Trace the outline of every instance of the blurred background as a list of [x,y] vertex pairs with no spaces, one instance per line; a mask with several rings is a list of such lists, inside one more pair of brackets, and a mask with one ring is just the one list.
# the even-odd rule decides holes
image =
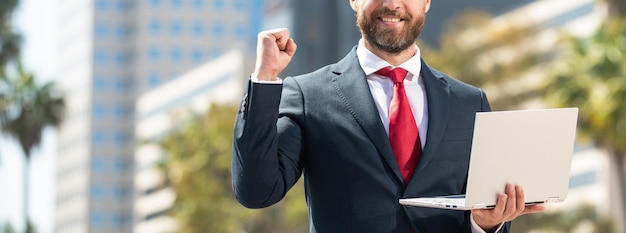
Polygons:
[[[307,210],[301,183],[292,189],[284,200],[272,207],[260,210],[245,209],[235,201],[232,193],[230,171],[232,127],[244,85],[254,65],[257,32],[276,27],[289,27],[299,51],[281,77],[309,72],[340,59],[355,45],[360,37],[348,1],[326,0],[308,1],[274,0],[0,0],[0,232],[80,232],[308,232]],[[424,31],[417,42],[424,58],[431,66],[485,90],[495,110],[575,106],[580,108],[578,138],[572,163],[569,195],[565,203],[551,205],[546,213],[521,216],[513,222],[513,232],[625,232],[626,158],[626,7],[625,0],[433,0]]]

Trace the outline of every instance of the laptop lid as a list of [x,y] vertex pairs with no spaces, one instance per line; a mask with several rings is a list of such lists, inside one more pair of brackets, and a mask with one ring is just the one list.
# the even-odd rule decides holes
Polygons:
[[476,116],[470,163],[467,180],[466,195],[460,195],[433,197],[405,198],[398,201],[403,205],[460,210],[467,210],[477,208],[489,208],[495,206],[498,194],[503,193],[506,183],[520,184],[524,188],[526,204],[537,203],[563,202],[567,195],[578,113],[578,108],[561,108],[559,109],[522,110],[514,111],[486,112],[477,113]]
[[559,108],[557,109],[522,110],[515,111],[479,112],[476,116],[467,184],[465,206],[473,208],[481,208],[495,206],[497,195],[503,193],[506,183],[520,184],[524,189],[525,203],[562,202],[567,196],[578,114],[578,108]]

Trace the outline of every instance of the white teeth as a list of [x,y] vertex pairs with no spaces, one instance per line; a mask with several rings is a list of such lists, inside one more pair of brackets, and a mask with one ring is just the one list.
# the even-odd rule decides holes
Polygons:
[[398,18],[388,18],[384,17],[383,16],[382,21],[387,22],[398,22],[401,20]]

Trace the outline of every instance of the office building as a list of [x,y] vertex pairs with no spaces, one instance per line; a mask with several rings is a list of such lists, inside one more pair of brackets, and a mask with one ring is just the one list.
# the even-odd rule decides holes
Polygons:
[[233,49],[250,52],[250,41],[254,41],[260,25],[258,18],[261,0],[83,0],[60,0],[59,5],[59,28],[58,83],[65,90],[68,110],[65,122],[59,130],[56,182],[55,232],[133,232],[134,182],[135,125],[136,113],[134,107],[138,96],[178,77],[192,69],[220,56]]

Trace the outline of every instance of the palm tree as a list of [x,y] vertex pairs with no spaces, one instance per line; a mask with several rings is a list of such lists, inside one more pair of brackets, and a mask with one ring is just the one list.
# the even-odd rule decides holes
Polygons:
[[622,211],[626,212],[626,170],[624,162],[626,155],[626,97],[626,20],[617,20],[606,21],[596,33],[589,38],[569,38],[563,58],[555,67],[555,73],[549,81],[547,92],[548,100],[560,106],[575,106],[579,108],[579,134],[607,151],[611,160],[610,166],[614,166],[618,173],[617,178],[622,199]]
[[9,72],[0,73],[0,79],[4,84],[0,83],[0,130],[18,141],[24,154],[25,158],[23,173],[24,186],[24,212],[27,228],[26,232],[32,232],[33,228],[28,217],[28,186],[29,162],[34,148],[40,144],[42,136],[42,131],[49,126],[57,126],[61,123],[65,109],[64,98],[58,95],[51,82],[40,86],[36,84],[33,74],[26,73],[18,61],[15,72],[17,78],[8,78],[6,74]]
[[18,4],[18,0],[2,0],[0,3],[0,73],[4,69],[6,64],[10,61],[15,59],[19,53],[19,47],[20,37],[16,34],[12,32],[10,23],[11,16],[13,11]]

